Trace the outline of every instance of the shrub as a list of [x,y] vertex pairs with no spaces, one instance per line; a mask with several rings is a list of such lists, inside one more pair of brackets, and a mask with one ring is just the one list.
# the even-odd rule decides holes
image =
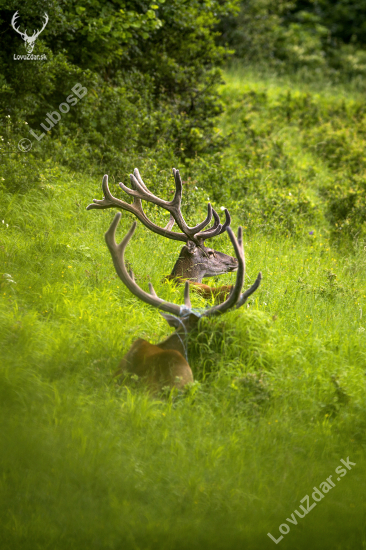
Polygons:
[[329,0],[308,2],[284,0],[275,3],[270,0],[243,0],[240,5],[240,12],[236,18],[232,15],[222,18],[219,27],[222,34],[222,41],[234,48],[236,57],[250,65],[257,64],[273,67],[282,72],[290,72],[300,70],[312,79],[318,78],[320,72],[329,76],[344,79],[358,75],[366,76],[365,49],[365,2],[356,2],[352,0],[345,0],[334,3]]
[[[235,9],[235,0],[220,1],[216,0],[190,0],[186,2],[158,0],[144,4],[122,0],[107,4],[98,0],[74,0],[66,3],[25,0],[20,9],[16,0],[0,1],[0,24],[5,44],[0,54],[0,120],[10,115],[12,121],[25,121],[38,133],[40,124],[44,122],[48,112],[56,110],[70,93],[77,82],[88,89],[88,94],[51,130],[52,144],[45,138],[34,145],[41,158],[55,157],[77,169],[93,165],[121,166],[126,155],[139,154],[157,146],[160,141],[166,142],[177,157],[185,158],[214,147],[213,134],[214,118],[222,111],[216,87],[221,80],[219,66],[227,56],[225,48],[216,45],[214,27],[219,17]],[[44,12],[49,14],[49,23],[37,40],[34,53],[46,56],[44,61],[14,60],[13,55],[25,54],[24,41],[9,25],[15,10],[19,11],[18,25],[21,30],[39,28]]]

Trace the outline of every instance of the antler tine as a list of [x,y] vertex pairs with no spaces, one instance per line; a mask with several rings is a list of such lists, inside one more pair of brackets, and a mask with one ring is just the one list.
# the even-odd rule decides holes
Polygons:
[[33,33],[32,39],[34,36],[38,37],[43,31],[47,24],[49,19],[48,16],[49,15],[45,12],[43,17],[45,20],[42,29],[38,31],[35,30]]
[[151,282],[149,282],[149,291],[151,295],[157,297],[157,295]]
[[239,246],[243,249],[243,233],[242,226],[239,226],[238,231],[238,242]]
[[229,226],[226,230],[233,245],[238,262],[238,267],[236,281],[231,293],[226,300],[222,303],[206,310],[202,315],[207,317],[221,314],[235,306],[240,297],[242,287],[243,287],[245,275],[245,260],[241,234],[242,229],[239,226],[238,235],[238,240],[236,240],[233,232]]
[[187,308],[191,309],[190,292],[190,285],[188,281],[185,282],[184,295],[184,303]]
[[171,213],[170,215],[170,219],[168,223],[164,228],[166,230],[170,231],[172,228],[175,222],[175,220]]
[[180,175],[179,170],[178,170],[174,168],[172,170],[174,179],[175,181],[176,189],[172,202],[180,208],[183,188],[183,184]]
[[142,182],[141,177],[137,178],[134,174],[130,174],[130,178],[133,189],[128,188],[127,186],[122,183],[119,183],[120,187],[129,195],[141,199],[147,200],[164,208],[172,203],[159,198],[154,195],[154,194],[150,192],[144,183]]
[[22,36],[23,40],[26,35],[27,37],[26,31],[25,29],[25,33],[23,33],[19,30],[20,29],[15,27],[16,20],[18,19],[19,15],[18,11],[16,11],[15,14],[14,14],[11,22],[12,26],[16,32],[17,32]]
[[225,208],[224,210],[225,214],[225,221],[222,227],[221,232],[222,233],[228,228],[226,227],[230,227],[231,223],[231,217],[229,212],[228,209]]
[[225,221],[223,225],[216,223],[216,215],[219,223],[219,216],[213,208],[213,214],[215,218],[215,224],[209,229],[202,232],[195,237],[198,238],[202,241],[204,241],[209,238],[219,235],[225,232],[228,227],[230,227],[231,222],[231,218],[230,214],[225,207]]
[[98,209],[104,209],[116,207],[126,210],[134,214],[138,217],[141,216],[146,216],[142,210],[137,213],[137,205],[127,203],[117,198],[112,195],[109,189],[108,182],[108,175],[103,175],[102,188],[104,196],[103,200],[93,199],[93,204],[89,204],[86,208],[87,210]]
[[[253,285],[242,294],[236,304],[236,309],[240,307],[247,301],[248,297],[256,291],[260,284],[262,279],[262,274],[260,271]],[[238,241],[239,245],[243,248],[243,234],[242,227],[239,227],[238,234]]]
[[141,177],[138,169],[136,167],[134,170],[134,174],[135,178],[139,181],[140,185],[148,192],[148,190]]
[[208,202],[208,211],[206,219],[202,222],[193,227],[189,227],[186,223],[182,215],[180,207],[181,203],[181,199],[183,186],[179,171],[173,167],[173,173],[175,181],[176,187],[176,191],[173,199],[170,203],[173,205],[174,211],[171,212],[175,219],[180,229],[188,236],[190,240],[197,242],[197,234],[205,227],[209,224],[212,218],[213,212],[212,206]]
[[118,224],[121,218],[121,214],[119,211],[115,216],[108,230],[105,234],[105,240],[111,254],[115,269],[121,280],[134,295],[143,301],[166,312],[170,313],[177,316],[182,316],[181,306],[164,301],[157,296],[151,285],[150,289],[150,293],[152,289],[155,294],[150,294],[141,289],[131,277],[126,268],[124,261],[124,256],[125,248],[135,232],[137,222],[135,221],[128,232],[119,245],[118,246],[115,240],[115,235]]
[[150,230],[162,236],[175,240],[183,242],[187,242],[188,239],[186,235],[182,233],[177,233],[170,230],[173,224],[170,221],[165,228],[160,227],[148,219],[142,208],[141,200],[135,196],[132,204],[127,203],[113,196],[109,190],[108,181],[108,177],[106,174],[103,178],[102,188],[104,196],[102,200],[93,199],[93,203],[88,205],[85,209],[90,210],[95,209],[120,208],[133,214]]
[[221,233],[222,225],[220,224],[220,220],[219,216],[216,211],[212,208],[212,212],[214,219],[214,223],[212,227],[195,235],[196,239],[200,239],[200,242],[204,242],[207,238],[212,237],[220,233]]
[[[158,234],[174,240],[186,242],[190,240],[194,242],[201,247],[203,240],[221,233],[230,225],[230,216],[225,209],[226,221],[222,227],[219,217],[209,202],[207,215],[205,220],[193,227],[189,227],[182,216],[181,209],[182,181],[178,170],[173,169],[176,188],[175,194],[172,201],[166,201],[157,197],[151,193],[143,181],[136,167],[134,173],[130,175],[132,189],[127,187],[123,183],[119,183],[121,189],[134,199],[132,204],[127,203],[113,196],[110,191],[108,185],[108,175],[103,176],[103,185],[102,185],[104,196],[102,200],[93,199],[93,204],[87,205],[87,210],[96,209],[103,209],[117,207],[132,213],[150,230]],[[165,228],[158,226],[148,219],[142,208],[141,200],[145,200],[163,208],[170,212],[170,219]],[[214,225],[208,230],[201,232],[210,222],[214,215]],[[175,221],[182,233],[178,233],[171,231]]]
[[208,203],[208,213],[206,219],[202,222],[193,227],[189,227],[186,223],[182,215],[181,210],[182,182],[179,172],[179,170],[173,169],[173,173],[175,181],[176,189],[173,199],[170,201],[163,200],[151,193],[143,182],[139,175],[139,179],[136,174],[130,174],[131,184],[133,189],[129,188],[122,183],[119,184],[121,188],[129,195],[142,200],[146,200],[169,211],[181,231],[188,238],[185,240],[191,240],[199,244],[199,243],[195,236],[202,229],[212,220],[212,206]]
[[38,33],[39,34],[43,31],[47,24],[49,19],[48,16],[49,15],[45,12],[44,16],[43,16],[45,20],[44,24],[42,28]]
[[244,292],[239,299],[236,305],[236,309],[240,307],[247,301],[248,297],[256,291],[260,284],[262,279],[262,274],[260,271],[256,279],[256,280],[251,287]]
[[256,280],[252,286],[242,294],[240,293],[244,283],[245,273],[245,259],[243,245],[243,234],[242,227],[238,227],[238,236],[236,241],[234,234],[229,226],[226,230],[234,247],[236,256],[238,260],[238,268],[236,282],[229,296],[226,301],[205,311],[202,315],[205,316],[214,316],[223,313],[234,306],[237,309],[243,305],[251,294],[255,292],[261,283],[262,275],[260,271]]
[[[115,201],[114,200],[114,198],[109,189],[108,182],[108,175],[104,175],[103,177],[102,184],[102,188],[105,199],[107,199],[111,202]],[[93,200],[93,202],[98,202],[95,200]],[[102,201],[97,201],[100,202]]]

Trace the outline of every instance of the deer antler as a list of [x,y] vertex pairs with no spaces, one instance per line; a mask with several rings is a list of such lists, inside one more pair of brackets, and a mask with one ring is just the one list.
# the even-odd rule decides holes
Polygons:
[[47,24],[49,19],[48,17],[48,13],[47,15],[46,11],[43,17],[44,17],[45,21],[43,25],[42,29],[36,32],[35,30],[33,33],[32,38],[36,39],[42,31],[43,31]]
[[[180,306],[164,301],[158,297],[151,283],[149,283],[150,294],[141,289],[136,283],[132,271],[128,273],[124,261],[124,252],[127,245],[134,233],[137,222],[133,222],[132,226],[120,244],[118,246],[115,240],[115,233],[122,214],[117,212],[108,230],[105,234],[105,239],[111,254],[116,272],[122,281],[133,294],[143,301],[162,310],[182,318],[192,312],[189,294],[189,281],[185,282],[185,306]],[[262,276],[260,271],[255,282],[247,291],[241,294],[245,276],[245,261],[242,236],[242,227],[238,228],[238,239],[236,240],[232,230],[228,227],[226,230],[233,245],[238,262],[238,267],[236,281],[232,291],[227,300],[221,304],[212,307],[203,311],[201,316],[215,316],[221,314],[235,306],[237,308],[242,306],[250,295],[259,287]]]
[[[118,246],[115,240],[115,235],[116,229],[121,217],[121,213],[119,211],[115,216],[108,230],[105,234],[106,243],[110,251],[116,272],[122,281],[132,293],[143,301],[162,310],[177,316],[181,316],[181,307],[175,304],[164,301],[158,297],[151,283],[149,285],[150,294],[144,291],[136,284],[132,270],[128,274],[124,261],[124,252],[127,245],[134,233],[136,228],[137,222],[133,222],[132,226],[120,244]],[[189,288],[189,284],[187,281],[185,286]]]
[[236,281],[234,286],[228,298],[222,303],[205,310],[201,315],[207,317],[219,315],[234,307],[237,309],[243,305],[251,294],[259,287],[262,277],[261,271],[258,275],[253,285],[243,293],[241,293],[245,278],[245,260],[242,235],[242,227],[238,227],[238,238],[236,240],[233,232],[229,226],[226,230],[233,245],[238,262],[238,267]]
[[33,35],[28,37],[27,32],[27,28],[23,34],[15,25],[18,14],[18,10],[13,16],[12,21],[11,23],[14,30],[19,33],[25,42],[25,47],[28,54],[32,53],[35,43],[36,40],[39,35],[44,29],[46,26],[48,22],[48,16],[46,12],[43,17],[45,18],[44,24],[41,30],[37,31],[33,31]]
[[34,41],[44,29],[46,26],[48,22],[49,18],[48,19],[48,15],[45,11],[44,17],[45,21],[41,30],[37,31],[35,30],[33,31],[33,35],[29,38],[27,34],[27,28],[23,34],[18,28],[15,27],[16,20],[19,16],[19,15],[18,11],[16,11],[12,19],[11,24],[14,30],[20,34],[24,41],[25,40],[31,38],[33,42]]
[[[223,233],[230,225],[231,219],[229,212],[225,208],[225,222],[221,226],[219,216],[208,202],[208,213],[206,219],[202,222],[193,227],[189,227],[186,223],[181,213],[182,181],[178,170],[173,169],[173,173],[176,187],[175,195],[171,201],[166,201],[157,197],[148,190],[141,177],[137,168],[135,168],[134,174],[130,174],[132,190],[121,183],[119,184],[122,190],[123,190],[134,199],[132,204],[127,203],[113,196],[110,191],[108,185],[108,175],[104,176],[102,185],[104,196],[103,200],[93,200],[93,204],[87,205],[87,210],[96,209],[102,209],[116,207],[133,213],[147,228],[156,233],[174,240],[186,242],[189,240],[195,242],[199,247],[207,239]],[[148,219],[142,208],[141,200],[145,200],[166,209],[170,214],[170,219],[167,225],[163,228],[158,226]],[[211,220],[214,216],[214,223],[211,228],[201,231]],[[173,232],[171,229],[176,222],[182,233]]]
[[26,39],[27,35],[25,29],[25,33],[22,33],[19,29],[15,27],[16,20],[19,16],[19,15],[18,11],[16,11],[12,19],[11,24],[14,30],[20,34],[24,41]]

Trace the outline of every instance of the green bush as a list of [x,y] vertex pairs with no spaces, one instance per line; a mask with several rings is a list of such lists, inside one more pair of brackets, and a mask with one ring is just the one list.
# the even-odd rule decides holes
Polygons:
[[[38,142],[32,138],[39,158],[54,158],[76,169],[87,169],[91,165],[120,167],[127,155],[146,154],[146,150],[159,146],[160,141],[168,145],[176,157],[185,158],[215,147],[214,118],[222,111],[216,86],[222,81],[219,66],[227,58],[227,50],[215,43],[216,33],[214,27],[219,17],[235,9],[235,0],[221,2],[217,0],[190,0],[186,2],[157,0],[144,4],[122,0],[106,4],[98,0],[75,0],[61,4],[52,0],[46,3],[40,0],[22,2],[21,9],[15,0],[7,2],[0,0],[0,25],[3,30],[4,46],[0,54],[0,120],[10,116],[14,124],[26,122],[39,135],[48,112],[54,111],[70,95],[72,87],[79,83],[89,91],[51,130],[52,144],[47,136]],[[10,22],[16,10],[20,12],[17,24],[21,30],[39,28],[45,11],[49,16],[49,23],[36,41],[34,54],[47,56],[45,61],[16,60],[13,56],[26,54],[23,40],[11,27]],[[16,147],[17,133],[12,141]]]
[[345,79],[366,74],[366,44],[365,37],[366,19],[365,2],[356,2],[352,0],[344,0],[334,3],[329,0],[313,1],[282,0],[274,3],[269,0],[243,0],[240,5],[240,11],[237,17],[230,15],[221,19],[219,27],[222,36],[221,41],[230,45],[236,51],[235,56],[246,64],[269,66],[281,72],[289,73],[299,70],[313,80],[319,78],[320,72],[334,79]]

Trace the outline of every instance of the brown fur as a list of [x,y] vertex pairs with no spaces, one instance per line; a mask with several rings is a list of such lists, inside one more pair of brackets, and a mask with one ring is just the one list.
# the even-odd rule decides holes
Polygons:
[[176,388],[180,390],[184,388],[188,383],[193,382],[193,375],[188,363],[180,351],[173,349],[165,349],[157,345],[151,344],[144,339],[138,338],[132,345],[130,349],[123,358],[114,376],[121,377],[127,374],[132,375],[136,375],[146,383],[153,392],[161,391],[163,387]]
[[[202,297],[207,300],[214,298],[216,303],[221,303],[225,301],[229,295],[234,285],[223,285],[216,287],[212,287],[206,284],[201,283],[188,280],[191,289]],[[175,280],[179,284],[184,284],[187,279],[180,277],[172,277],[170,276],[165,279]]]
[[211,287],[208,285],[201,283],[197,283],[189,281],[191,289],[197,293],[205,299],[209,300],[213,297],[218,304],[224,302],[230,293],[233,287],[232,285],[224,285],[217,287]]

